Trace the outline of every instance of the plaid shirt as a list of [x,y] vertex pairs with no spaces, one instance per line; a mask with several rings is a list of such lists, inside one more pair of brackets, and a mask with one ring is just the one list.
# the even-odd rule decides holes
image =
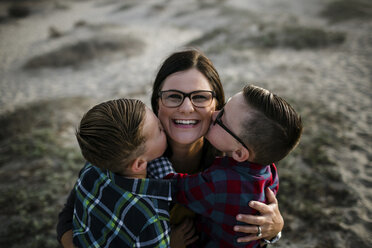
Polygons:
[[74,243],[80,247],[169,247],[170,241],[169,212],[169,204],[171,201],[171,182],[151,179],[135,179],[122,177],[106,170],[102,170],[88,163],[83,169],[75,186],[76,197],[73,221],[73,236]]
[[172,165],[168,159],[169,158],[162,156],[164,157],[160,157],[149,162],[147,166],[147,177],[149,178],[158,179],[162,179],[167,175],[171,173],[175,173],[175,171],[172,166]]
[[170,174],[165,178],[173,178],[177,179],[177,202],[185,205],[196,213],[201,214],[201,219],[198,226],[202,234],[201,240],[209,240],[207,244],[202,247],[259,247],[259,241],[254,241],[247,243],[237,243],[236,238],[247,235],[242,233],[238,233],[233,230],[233,225],[245,225],[236,220],[236,215],[241,213],[248,214],[257,214],[258,212],[248,206],[248,203],[253,200],[265,202],[265,188],[270,187],[276,194],[279,184],[279,180],[275,164],[264,166],[247,162],[238,162],[228,157],[220,157],[215,160],[213,165],[205,171],[194,175],[180,174]]

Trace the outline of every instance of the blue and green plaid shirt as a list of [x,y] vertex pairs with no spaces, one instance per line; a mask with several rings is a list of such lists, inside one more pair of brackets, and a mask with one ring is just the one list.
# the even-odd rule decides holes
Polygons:
[[171,199],[172,186],[169,180],[139,179],[126,178],[113,173],[106,170],[102,170],[90,164],[86,164],[80,173],[79,178],[75,186],[76,199],[75,203],[73,219],[73,236],[74,244],[80,247],[169,247],[170,241],[169,212],[169,206]]

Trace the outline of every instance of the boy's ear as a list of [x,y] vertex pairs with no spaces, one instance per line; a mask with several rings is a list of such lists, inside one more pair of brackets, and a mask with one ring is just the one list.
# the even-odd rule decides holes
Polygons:
[[242,147],[232,152],[232,155],[233,159],[239,162],[247,161],[249,158],[251,154],[250,153],[245,147]]
[[132,172],[136,173],[140,172],[144,170],[146,170],[147,166],[147,160],[142,159],[144,158],[138,157],[140,158],[136,158],[133,162],[130,167],[132,171]]

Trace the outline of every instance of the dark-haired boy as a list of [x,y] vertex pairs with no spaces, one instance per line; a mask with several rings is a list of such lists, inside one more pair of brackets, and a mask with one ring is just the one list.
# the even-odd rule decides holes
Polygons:
[[[76,196],[73,219],[73,241],[77,247],[169,247],[170,241],[169,212],[169,204],[171,200],[171,181],[148,179],[146,177],[147,162],[161,156],[166,148],[166,137],[161,125],[155,114],[139,100],[125,99],[119,99],[105,102],[95,106],[86,113],[80,123],[76,136],[84,158],[89,162],[82,170],[75,186],[75,192]],[[170,172],[173,168],[169,167]]]
[[[213,165],[205,171],[196,175],[178,174],[171,174],[166,177],[177,179],[177,201],[202,216],[197,223],[203,243],[198,245],[205,247],[258,247],[263,243],[267,243],[271,241],[259,240],[246,243],[236,242],[239,237],[236,232],[236,225],[242,224],[237,221],[236,217],[239,213],[258,214],[255,210],[249,207],[249,202],[253,200],[265,202],[265,191],[268,187],[276,194],[279,184],[278,174],[274,163],[282,159],[295,148],[299,141],[302,131],[302,124],[301,119],[290,105],[283,99],[262,88],[250,85],[245,87],[242,92],[237,93],[228,101],[223,109],[214,113],[213,122],[206,136],[210,143],[219,150],[226,153],[225,157],[216,158]],[[261,235],[261,227],[257,225],[257,240]]]

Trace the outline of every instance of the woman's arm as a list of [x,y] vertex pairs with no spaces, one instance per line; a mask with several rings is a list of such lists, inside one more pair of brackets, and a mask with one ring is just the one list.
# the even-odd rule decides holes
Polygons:
[[[248,215],[240,214],[237,216],[237,220],[245,223],[250,225],[248,226],[235,226],[234,229],[235,231],[250,234],[249,236],[239,238],[237,241],[240,242],[248,242],[254,240],[258,240],[263,238],[267,240],[270,240],[276,237],[281,230],[282,230],[284,225],[284,221],[279,210],[278,202],[273,192],[267,187],[266,192],[268,203],[267,205],[263,203],[256,201],[250,201],[249,206],[260,212],[260,215]],[[262,236],[257,236],[258,230],[258,226],[261,226]]]
[[76,198],[75,195],[74,190],[72,190],[69,195],[62,211],[59,213],[57,227],[57,237],[58,241],[62,244],[62,246],[66,248],[69,247],[73,247],[72,236],[72,223],[74,207],[75,202]]

